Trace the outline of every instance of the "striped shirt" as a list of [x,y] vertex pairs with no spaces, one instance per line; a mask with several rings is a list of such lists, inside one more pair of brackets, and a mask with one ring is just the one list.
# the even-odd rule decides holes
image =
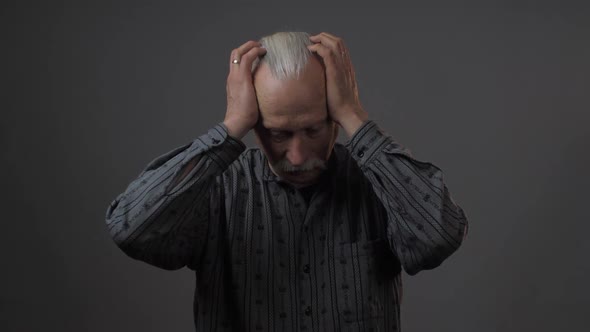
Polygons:
[[372,121],[368,119],[345,144],[336,143],[325,171],[316,185],[305,190],[296,189],[273,173],[263,152],[257,148],[246,148],[243,142],[230,136],[222,123],[217,124],[204,135],[151,161],[140,175],[111,203],[106,212],[106,223],[115,242],[128,256],[167,270],[179,269],[186,266],[195,272],[194,322],[197,331],[399,331],[402,293],[401,269],[410,275],[438,266],[460,246],[468,230],[468,222],[462,209],[453,200],[443,180],[442,171],[433,164],[416,160],[409,151],[385,133]]

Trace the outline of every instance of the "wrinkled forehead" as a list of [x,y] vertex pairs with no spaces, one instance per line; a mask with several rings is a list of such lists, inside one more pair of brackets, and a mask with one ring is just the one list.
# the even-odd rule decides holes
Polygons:
[[268,67],[264,65],[257,69],[254,79],[254,84],[260,113],[265,127],[284,127],[290,124],[298,126],[305,125],[312,125],[326,119],[327,115],[325,80],[322,65],[312,60],[307,65],[305,69],[298,78],[280,80],[272,76]]
[[328,114],[326,109],[319,109],[315,110],[309,110],[302,112],[298,112],[279,114],[270,113],[265,115],[261,114],[261,124],[264,128],[268,129],[290,131],[295,131],[319,127],[325,124],[328,119]]
[[326,120],[328,114],[326,100],[324,92],[311,85],[297,84],[297,86],[284,86],[271,92],[259,93],[258,98],[258,104],[263,126],[267,128],[289,130],[294,130],[316,125]]

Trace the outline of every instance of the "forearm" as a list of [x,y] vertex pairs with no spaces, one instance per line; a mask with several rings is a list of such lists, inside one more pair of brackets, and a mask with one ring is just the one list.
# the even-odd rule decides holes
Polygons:
[[[207,134],[200,137],[192,144],[197,147],[192,150],[189,149],[188,154],[185,158],[185,162],[179,168],[169,186],[171,188],[175,188],[179,183],[183,182],[195,167],[197,167],[202,157],[209,158],[216,162],[215,167],[210,169],[215,175],[219,175],[223,171],[245,150],[245,146],[241,140],[234,127],[229,127],[223,122],[211,129]],[[204,176],[205,174],[199,173],[195,176]]]
[[[116,243],[130,256],[147,261],[155,265],[173,266],[178,262],[158,264],[157,260],[164,260],[163,253],[170,253],[170,256],[179,257],[190,254],[192,242],[182,237],[198,236],[195,232],[201,232],[206,225],[210,190],[215,180],[239,155],[245,148],[244,144],[227,137],[227,133],[223,126],[215,126],[206,134],[199,137],[190,144],[180,147],[153,160],[139,176],[128,186],[126,190],[113,201],[107,210],[106,219],[111,235]],[[178,247],[183,241],[185,245],[182,253]]]
[[345,131],[349,138],[352,138],[358,130],[368,119],[368,115],[361,107],[356,109],[352,109],[346,112],[347,116],[339,120],[339,124]]
[[387,211],[388,217],[388,235],[395,251],[407,272],[412,275],[423,269],[430,269],[437,266],[460,246],[467,231],[467,219],[461,208],[453,201],[444,181],[442,171],[431,163],[416,160],[409,151],[379,129],[372,121],[362,126],[347,145],[353,157],[370,183],[377,196]]

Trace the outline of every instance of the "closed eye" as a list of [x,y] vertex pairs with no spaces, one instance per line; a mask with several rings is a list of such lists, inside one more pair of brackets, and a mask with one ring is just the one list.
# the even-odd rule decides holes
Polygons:
[[290,135],[288,132],[283,131],[271,130],[270,133],[270,135],[273,140],[280,141],[287,139]]
[[318,129],[309,129],[307,130],[306,131],[308,136],[313,137],[318,135],[319,131]]
[[315,128],[310,128],[306,129],[306,132],[308,136],[313,137],[317,136],[320,133],[323,128],[324,127],[313,127]]

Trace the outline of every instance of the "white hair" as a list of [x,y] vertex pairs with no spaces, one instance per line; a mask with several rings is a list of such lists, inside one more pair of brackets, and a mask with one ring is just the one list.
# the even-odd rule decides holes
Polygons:
[[260,58],[255,59],[252,66],[253,73],[259,65],[266,63],[269,67],[273,77],[280,80],[298,78],[300,74],[304,69],[312,52],[306,47],[312,44],[309,38],[309,34],[305,32],[279,32],[263,37],[259,40],[262,45],[267,51],[265,55]]

